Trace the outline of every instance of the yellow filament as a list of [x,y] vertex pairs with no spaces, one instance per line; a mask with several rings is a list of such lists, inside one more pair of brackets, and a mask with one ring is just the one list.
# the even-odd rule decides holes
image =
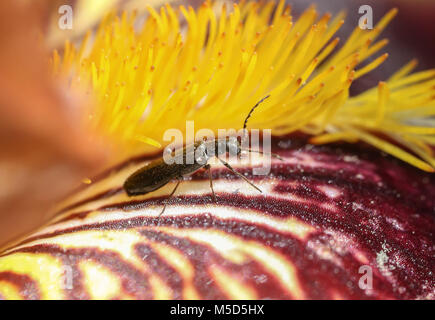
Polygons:
[[[374,41],[398,11],[393,9],[371,30],[356,29],[338,52],[333,51],[339,40],[333,36],[343,23],[344,14],[340,13],[334,18],[327,14],[319,18],[314,6],[310,7],[295,22],[290,15],[290,8],[282,0],[277,4],[271,1],[264,3],[244,1],[231,7],[224,6],[216,11],[215,3],[206,0],[198,9],[181,6],[177,10],[167,4],[158,10],[149,7],[144,25],[139,29],[135,27],[136,15],[124,13],[119,17],[112,13],[104,18],[90,43],[88,33],[78,50],[68,41],[61,57],[55,50],[52,60],[54,74],[70,78],[72,87],[90,91],[96,99],[95,106],[84,118],[98,133],[108,137],[119,150],[113,161],[158,148],[170,142],[162,140],[165,130],[172,128],[180,129],[184,133],[187,120],[194,120],[195,129],[239,129],[252,106],[265,95],[272,95],[250,119],[249,128],[272,129],[274,134],[287,134],[296,130],[318,135],[311,140],[316,143],[326,143],[341,140],[352,142],[362,140],[415,166],[427,171],[433,171],[434,157],[430,150],[434,144],[435,84],[435,69],[411,74],[416,64],[415,60],[401,69],[386,82],[355,97],[349,97],[349,89],[353,81],[378,67],[389,55],[384,54],[362,68],[358,66],[387,45],[387,40]],[[389,143],[379,136],[388,136]]]

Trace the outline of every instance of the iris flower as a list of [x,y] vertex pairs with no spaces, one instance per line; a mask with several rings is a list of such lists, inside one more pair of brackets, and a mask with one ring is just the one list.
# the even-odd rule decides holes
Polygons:
[[[224,5],[206,1],[197,8],[166,5],[159,8],[148,7],[146,15],[134,11],[111,12],[104,17],[96,30],[90,30],[80,41],[66,42],[63,48],[54,50],[50,62],[52,77],[89,103],[80,109],[75,123],[87,133],[86,141],[105,150],[107,159],[100,162],[106,169],[96,176],[83,176],[83,185],[56,204],[49,222],[38,230],[6,246],[0,256],[0,298],[51,299],[214,299],[218,298],[247,299],[378,298],[433,299],[435,287],[433,280],[434,182],[435,107],[435,70],[412,72],[416,65],[413,60],[373,88],[354,96],[349,95],[353,82],[375,69],[388,58],[382,51],[388,41],[379,37],[397,13],[396,8],[389,11],[372,30],[355,29],[347,39],[337,39],[336,34],[344,22],[345,13],[319,15],[313,5],[295,19],[286,3],[243,1],[238,4]],[[212,166],[212,174],[218,203],[212,201],[207,172],[200,170],[184,181],[160,218],[162,202],[174,187],[175,182],[149,194],[131,198],[121,188],[127,176],[161,154],[165,129],[176,128],[185,133],[186,121],[193,120],[196,129],[239,129],[252,106],[265,95],[271,95],[251,117],[248,128],[272,129],[272,151],[278,153],[285,161],[273,159],[270,175],[252,176],[252,168],[261,163],[261,155],[252,155],[251,164],[241,163],[234,166],[263,190],[261,195],[218,163]],[[369,267],[373,277],[373,287],[361,286],[361,266]]]

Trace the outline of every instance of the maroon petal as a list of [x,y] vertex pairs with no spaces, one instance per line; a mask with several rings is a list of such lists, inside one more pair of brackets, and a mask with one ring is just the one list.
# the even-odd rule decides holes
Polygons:
[[[270,174],[264,177],[252,176],[252,167],[234,165],[236,170],[245,174],[264,191],[262,195],[227,170],[217,165],[212,169],[218,204],[212,203],[207,172],[200,171],[181,184],[174,198],[170,200],[164,215],[159,218],[163,200],[173,187],[174,183],[148,195],[129,198],[120,187],[128,175],[151,157],[133,159],[96,178],[91,186],[77,192],[52,223],[3,253],[0,259],[0,295],[7,298],[7,288],[14,287],[20,297],[61,298],[158,298],[171,299],[198,298],[211,299],[234,298],[311,299],[434,299],[434,278],[435,176],[420,171],[364,145],[349,145],[309,146],[303,136],[274,139],[273,150],[281,155],[286,161],[273,160]],[[38,268],[25,268],[37,260]],[[368,278],[372,274],[372,288]]]

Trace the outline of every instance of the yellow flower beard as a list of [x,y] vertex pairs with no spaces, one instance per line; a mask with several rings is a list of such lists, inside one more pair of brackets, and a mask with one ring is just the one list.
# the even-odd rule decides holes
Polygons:
[[[158,12],[150,7],[142,27],[135,14],[124,13],[120,18],[113,14],[108,15],[101,23],[95,35],[88,34],[78,49],[67,41],[62,57],[55,50],[53,58],[53,67],[56,75],[70,78],[71,87],[89,91],[95,99],[95,107],[85,113],[85,120],[93,129],[107,137],[119,149],[114,161],[139,153],[155,150],[168,143],[163,140],[163,134],[168,127],[185,131],[186,120],[193,120],[196,129],[205,128],[213,130],[231,128],[240,129],[244,119],[255,102],[266,95],[271,95],[250,120],[249,127],[261,129],[270,128],[275,135],[287,134],[299,130],[316,136],[312,143],[326,143],[338,140],[353,141],[362,140],[425,171],[433,171],[435,161],[431,147],[435,143],[433,121],[427,119],[435,114],[434,85],[435,70],[409,75],[416,63],[411,62],[386,82],[355,97],[349,97],[349,88],[354,80],[373,70],[388,57],[385,53],[363,67],[358,66],[385,46],[386,40],[374,41],[398,11],[393,8],[372,31],[356,28],[342,48],[332,53],[338,42],[333,36],[343,23],[344,13],[333,18],[328,14],[319,18],[314,7],[310,7],[294,22],[284,1],[263,3],[244,1],[230,9],[224,6],[218,11],[211,2],[206,2],[196,10],[181,6],[178,11],[167,5]],[[411,121],[425,118],[426,122]],[[404,147],[392,144],[391,140]]]

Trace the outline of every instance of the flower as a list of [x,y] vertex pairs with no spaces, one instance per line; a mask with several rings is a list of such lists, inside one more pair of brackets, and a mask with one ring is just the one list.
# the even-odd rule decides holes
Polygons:
[[370,32],[357,27],[341,49],[332,53],[340,40],[333,36],[343,23],[343,13],[333,18],[328,14],[318,18],[314,6],[305,11],[297,21],[293,21],[289,8],[282,0],[276,7],[274,2],[263,4],[244,0],[230,11],[224,4],[219,17],[210,2],[204,2],[196,13],[192,8],[180,7],[180,11],[188,26],[183,28],[175,10],[168,4],[158,12],[149,6],[149,17],[140,28],[136,26],[136,15],[124,13],[120,18],[113,14],[107,16],[102,22],[91,44],[89,32],[78,49],[67,41],[62,58],[55,50],[53,58],[53,67],[56,74],[70,77],[71,86],[91,90],[96,100],[96,107],[88,111],[86,118],[90,125],[124,151],[117,151],[116,161],[144,151],[144,142],[155,147],[161,147],[164,130],[171,128],[185,129],[186,120],[194,120],[196,128],[209,128],[215,131],[219,128],[240,128],[246,115],[254,103],[267,94],[271,96],[251,120],[250,126],[261,129],[272,128],[274,135],[284,135],[298,130],[318,136],[311,140],[314,144],[340,140],[351,141],[362,140],[423,170],[433,172],[435,162],[432,149],[434,129],[432,116],[435,110],[434,85],[435,69],[409,75],[415,65],[415,60],[377,87],[354,97],[349,97],[349,88],[354,80],[373,70],[388,57],[385,53],[361,68],[362,63],[379,52],[388,43],[385,39],[376,41],[382,31],[398,10],[392,9]]
[[[119,19],[113,13],[104,19],[92,42],[90,32],[78,50],[68,41],[62,54],[55,51],[51,65],[57,77],[69,80],[72,89],[88,91],[95,100],[95,108],[88,108],[82,122],[110,142],[114,149],[113,162],[124,161],[94,178],[62,203],[50,224],[0,254],[0,298],[145,299],[256,298],[373,298],[432,299],[434,290],[432,278],[434,177],[423,171],[433,171],[431,116],[433,112],[433,71],[411,74],[412,62],[379,86],[355,97],[348,97],[352,81],[373,69],[387,58],[384,54],[361,68],[362,62],[379,51],[387,42],[375,39],[397,11],[387,14],[373,31],[356,30],[342,48],[332,54],[339,41],[332,37],[342,23],[343,15],[318,17],[313,6],[293,23],[289,9],[282,0],[276,7],[274,3],[243,2],[218,16],[207,1],[197,10],[181,7],[187,27],[169,5],[158,13],[151,8],[141,32],[135,29],[136,15],[123,14]],[[261,186],[265,196],[255,193],[239,179],[217,166],[212,169],[218,203],[211,202],[208,176],[200,170],[183,183],[163,216],[159,217],[162,202],[173,187],[173,183],[146,195],[130,198],[121,189],[127,175],[157,156],[155,150],[163,144],[162,135],[166,128],[184,129],[186,120],[194,119],[196,128],[238,128],[254,103],[266,94],[271,96],[252,118],[251,128],[273,128],[273,150],[284,158],[285,162],[273,161],[271,175],[259,178],[251,175],[252,166],[242,164],[237,169]],[[338,139],[353,143],[360,139],[419,168],[414,168],[361,144],[338,144]],[[361,283],[361,265],[372,271],[373,288]],[[307,139],[312,143],[336,142],[328,146],[311,146]],[[286,135],[297,130],[309,135]]]

